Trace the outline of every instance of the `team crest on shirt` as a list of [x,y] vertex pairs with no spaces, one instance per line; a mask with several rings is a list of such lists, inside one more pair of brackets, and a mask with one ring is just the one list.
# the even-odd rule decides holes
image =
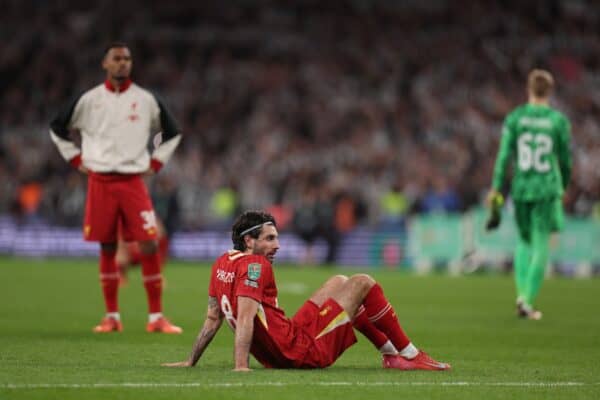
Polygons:
[[332,307],[328,305],[326,308],[322,309],[319,313],[319,315],[323,317],[329,313],[332,309]]
[[248,265],[248,272],[247,274],[249,279],[253,281],[257,281],[260,277],[261,273],[261,264],[259,263],[251,263],[249,264]]
[[135,101],[131,103],[131,113],[128,117],[128,119],[132,122],[134,122],[140,119],[139,115],[137,113],[137,105],[138,105],[137,101]]

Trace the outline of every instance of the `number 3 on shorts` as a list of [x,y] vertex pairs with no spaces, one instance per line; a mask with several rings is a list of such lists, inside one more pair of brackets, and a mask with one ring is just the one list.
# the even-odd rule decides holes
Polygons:
[[144,221],[143,229],[145,230],[149,230],[157,227],[156,218],[154,211],[153,210],[145,211],[140,211],[140,215]]

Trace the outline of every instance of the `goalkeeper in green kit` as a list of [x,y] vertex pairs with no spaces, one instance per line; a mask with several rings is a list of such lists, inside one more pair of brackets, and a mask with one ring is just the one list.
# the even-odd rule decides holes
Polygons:
[[499,150],[495,164],[492,187],[488,195],[487,200],[492,209],[488,223],[488,229],[494,229],[500,223],[500,209],[504,200],[500,192],[509,160],[513,162],[513,174],[510,194],[514,202],[516,222],[519,234],[517,245],[514,256],[514,265],[517,296],[517,312],[520,317],[535,320],[541,319],[542,313],[533,306],[543,281],[548,260],[550,234],[561,229],[564,222],[562,203],[562,196],[570,178],[572,162],[570,152],[570,124],[567,118],[549,105],[549,98],[554,86],[553,76],[547,71],[536,69],[530,72],[528,79],[528,103],[517,107],[505,118]]

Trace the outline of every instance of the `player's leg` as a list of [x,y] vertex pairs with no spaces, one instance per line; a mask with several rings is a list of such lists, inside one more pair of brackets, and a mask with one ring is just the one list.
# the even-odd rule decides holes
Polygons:
[[324,304],[326,300],[333,296],[331,295],[337,292],[341,289],[348,279],[348,277],[344,275],[335,275],[330,278],[318,289],[312,294],[309,300],[314,303],[319,307],[320,307]]
[[[119,268],[123,267],[121,277],[123,277],[123,273],[127,274],[133,267],[141,265],[141,253],[139,243],[135,241],[125,242],[126,263],[119,265]],[[117,257],[117,262],[119,262],[119,257]]]
[[115,259],[116,247],[116,243],[101,243],[100,266],[100,278],[105,305],[106,313],[100,324],[94,327],[93,331],[97,333],[103,333],[115,331],[122,331],[122,327],[118,305],[119,271]]
[[517,303],[518,309],[525,301],[525,294],[527,283],[527,279],[531,257],[531,203],[527,202],[522,202],[514,201],[515,211],[515,219],[518,231],[517,243],[514,256],[514,276],[516,289]]
[[149,241],[143,241],[139,242],[139,256],[142,267],[142,275],[147,295],[149,314],[149,322],[147,326],[147,331],[152,332],[175,333],[181,333],[182,330],[168,321],[164,316],[162,312],[162,294],[164,286],[164,278],[162,274],[162,265],[157,242],[153,240]]
[[365,311],[364,313],[370,323],[375,326],[378,330],[384,333],[398,351],[404,356],[410,358],[416,356],[418,351],[411,342],[400,325],[393,308],[386,298],[380,285],[371,277],[365,274],[358,274],[352,276],[340,289],[339,291],[332,296],[353,317],[357,315],[361,306],[363,306]]
[[385,334],[399,351],[399,355],[384,355],[384,367],[402,369],[418,369],[441,370],[451,369],[448,364],[438,362],[432,359],[425,353],[417,349],[411,342],[401,326],[391,305],[385,296],[381,287],[373,278],[365,274],[352,275],[348,280],[332,298],[338,302],[352,317],[357,314],[361,305],[364,306],[365,312],[370,322],[379,330]]
[[88,191],[86,199],[86,205],[84,223],[84,235],[86,240],[101,242],[100,250],[99,265],[100,280],[105,306],[106,314],[99,325],[94,327],[93,331],[99,333],[118,331],[122,330],[118,305],[118,296],[119,274],[115,260],[117,232],[118,210],[117,204],[110,194],[111,190],[111,182],[104,181],[90,173],[88,180]]
[[[364,310],[364,307],[360,306],[360,308],[356,313],[352,321],[354,328],[361,332],[382,354],[397,354],[396,349],[386,335],[375,327],[369,320]],[[328,299],[333,297],[332,295],[342,290],[343,287],[349,278],[343,275],[335,275],[327,280],[309,299],[320,308]]]
[[[562,215],[558,215],[555,209],[555,202],[552,200],[539,202],[535,204],[532,214],[532,231],[531,240],[532,244],[531,259],[528,274],[525,295],[525,301],[526,305],[533,309],[533,305],[543,282],[548,261],[549,245],[550,232],[561,222],[559,220]],[[541,319],[541,312],[539,316]]]
[[158,250],[160,262],[161,273],[163,269],[168,257],[169,251],[169,241],[165,227],[159,219],[157,219],[158,235]]
[[138,241],[140,252],[140,258],[142,266],[142,277],[147,296],[149,315],[149,322],[153,322],[162,316],[162,277],[159,258],[157,250],[157,243],[153,240]]
[[123,239],[119,239],[117,243],[117,247],[116,251],[115,260],[119,274],[119,282],[120,286],[126,286],[128,283],[128,272],[130,263],[130,259],[127,244]]
[[147,296],[149,312],[149,321],[146,328],[148,332],[181,333],[182,329],[172,324],[162,315],[162,279],[160,258],[156,241],[157,233],[157,224],[152,204],[145,185],[141,178],[137,177],[122,183],[119,189],[120,205],[123,216],[123,225],[124,239],[128,241],[135,240],[139,243],[140,259],[142,266],[142,276]]
[[546,267],[548,260],[549,240],[550,234],[547,230],[539,229],[541,230],[534,229],[532,233],[532,253],[530,264],[525,295],[525,303],[532,306],[539,292],[541,286],[544,279]]
[[516,291],[517,303],[524,301],[528,266],[531,258],[531,245],[520,236],[518,236],[514,257],[514,275]]
[[353,322],[353,326],[370,341],[381,354],[398,354],[398,351],[389,338],[370,321],[367,315],[365,308],[361,304],[354,317]]

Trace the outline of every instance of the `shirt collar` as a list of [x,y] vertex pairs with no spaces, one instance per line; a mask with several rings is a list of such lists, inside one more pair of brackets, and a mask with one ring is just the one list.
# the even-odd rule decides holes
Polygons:
[[[131,85],[132,83],[131,79],[128,78],[120,84],[118,88],[119,93],[125,92]],[[106,79],[103,85],[107,88],[106,89],[112,92],[116,92],[117,90],[114,86],[110,81],[110,80]]]

